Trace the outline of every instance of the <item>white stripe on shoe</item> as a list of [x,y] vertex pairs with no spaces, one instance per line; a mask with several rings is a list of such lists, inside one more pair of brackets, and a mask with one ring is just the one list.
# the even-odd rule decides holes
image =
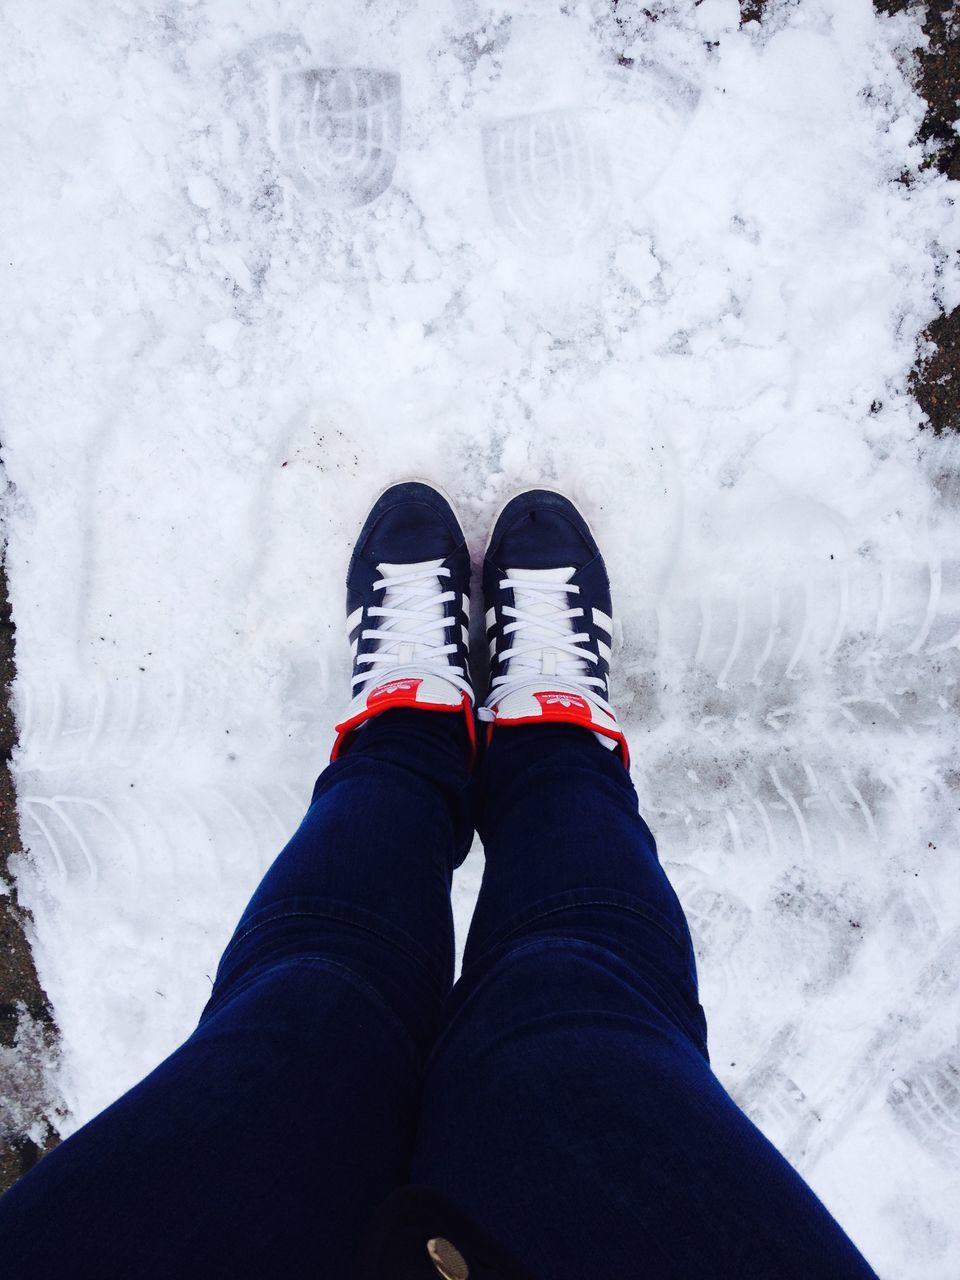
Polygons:
[[361,621],[363,614],[363,607],[362,605],[350,614],[346,620],[346,630],[349,635]]
[[594,607],[592,611],[593,624],[602,627],[612,638],[613,632],[613,621],[611,617],[601,610]]

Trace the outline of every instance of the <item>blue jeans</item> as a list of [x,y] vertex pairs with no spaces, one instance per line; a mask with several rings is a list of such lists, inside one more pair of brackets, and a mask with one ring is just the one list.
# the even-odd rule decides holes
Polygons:
[[[535,725],[498,731],[475,779],[469,776],[464,725],[456,716],[389,710],[361,731],[352,750],[322,773],[303,823],[255,893],[222,959],[211,999],[193,1036],[150,1076],[56,1149],[0,1201],[0,1270],[12,1277],[346,1277],[367,1220],[391,1189],[408,1182],[435,1188],[534,1276],[560,1280],[618,1277],[845,1280],[874,1274],[811,1191],[729,1098],[709,1068],[691,944],[682,909],[660,866],[628,775],[613,754],[580,728]],[[449,887],[455,860],[468,846],[476,822],[487,864],[457,986]]]

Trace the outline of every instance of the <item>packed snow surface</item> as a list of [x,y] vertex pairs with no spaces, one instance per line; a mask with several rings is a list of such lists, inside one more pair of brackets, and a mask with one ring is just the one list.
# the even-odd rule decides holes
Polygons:
[[[958,303],[956,188],[924,164],[909,59],[923,13],[882,18],[866,0],[771,0],[763,24],[740,26],[736,0],[583,2],[216,0],[7,0],[3,6],[2,409],[9,569],[18,643],[19,799],[26,848],[18,886],[35,919],[35,955],[64,1039],[58,1082],[75,1127],[133,1083],[188,1034],[208,994],[218,954],[258,877],[299,819],[349,693],[341,584],[352,538],[378,489],[397,478],[427,477],[453,495],[478,554],[499,502],[531,482],[562,488],[584,507],[608,555],[618,619],[613,692],[632,741],[636,786],[696,935],[715,1069],[741,1103],[809,1179],[885,1277],[955,1280],[960,1259],[960,885],[957,848],[960,597],[960,456],[924,432],[907,384],[919,334],[941,305]],[[456,882],[457,928],[464,934],[483,864],[477,847]]]

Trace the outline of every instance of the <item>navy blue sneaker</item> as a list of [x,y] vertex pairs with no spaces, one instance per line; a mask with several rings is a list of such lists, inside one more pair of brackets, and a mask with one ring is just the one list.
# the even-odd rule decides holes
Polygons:
[[569,499],[550,490],[534,489],[515,496],[499,513],[484,560],[483,585],[491,671],[490,693],[479,713],[492,734],[494,727],[549,722],[575,724],[593,731],[603,744],[618,750],[625,765],[629,763],[628,747],[609,701],[608,681],[613,622],[609,583],[604,562],[587,522]]
[[370,718],[390,708],[403,707],[465,715],[472,744],[474,735],[474,695],[468,674],[470,558],[462,529],[446,497],[427,484],[411,481],[389,487],[376,501],[362,528],[351,559],[347,579],[347,629],[353,652],[352,700],[346,716],[336,727],[338,735],[331,758],[342,755],[349,737]]

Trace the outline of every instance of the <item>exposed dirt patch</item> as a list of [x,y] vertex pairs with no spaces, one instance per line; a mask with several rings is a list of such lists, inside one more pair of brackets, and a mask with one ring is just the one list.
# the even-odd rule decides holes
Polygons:
[[924,336],[935,349],[928,355],[923,356],[912,376],[913,391],[936,433],[947,431],[960,431],[960,308],[940,317],[929,327]]
[[[931,147],[930,163],[951,179],[960,180],[960,135],[953,126],[960,116],[960,0],[952,0],[942,7],[935,3],[928,4],[923,29],[929,40],[928,48],[918,50],[919,88],[929,106],[920,134],[920,139]],[[928,348],[921,356],[912,378],[912,388],[934,431],[960,430],[960,312],[959,308],[938,318],[923,335]],[[911,7],[910,0],[874,0],[877,11],[893,14]]]
[[[953,125],[960,117],[960,0],[949,0],[939,5],[936,1],[927,5],[923,26],[929,44],[916,52],[918,67],[918,88],[929,106],[920,133],[920,140],[930,148],[929,164],[953,180],[960,180],[960,137]],[[912,390],[935,432],[960,431],[960,308],[941,316],[926,330],[911,381]],[[916,0],[873,0],[876,11],[890,15],[925,6]],[[769,0],[741,0],[742,22],[761,21]]]
[[47,1001],[38,980],[26,934],[29,919],[18,903],[8,865],[20,848],[15,791],[8,765],[16,739],[16,727],[10,704],[10,687],[15,672],[14,629],[10,614],[5,573],[0,564],[0,790],[0,881],[10,889],[0,899],[0,1192],[6,1189],[33,1165],[57,1141],[47,1119],[52,1106],[47,1071],[56,1051],[56,1033]]
[[766,7],[767,0],[741,0],[740,6],[742,23],[762,20],[763,14]]

